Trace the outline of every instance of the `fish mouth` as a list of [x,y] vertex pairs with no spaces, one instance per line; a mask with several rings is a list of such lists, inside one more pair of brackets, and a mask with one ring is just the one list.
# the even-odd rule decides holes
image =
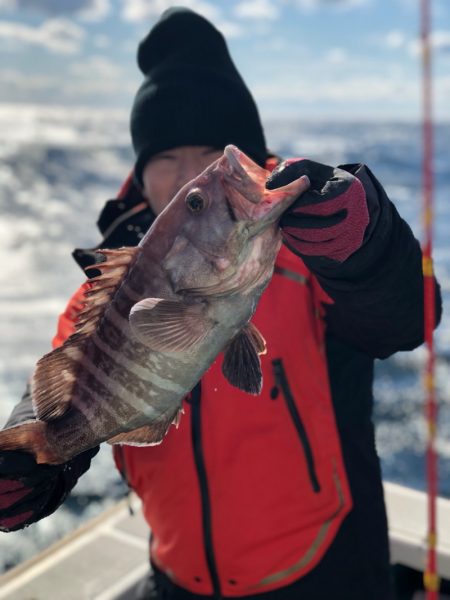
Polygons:
[[[261,197],[261,190],[265,188],[265,184],[269,173],[266,169],[262,168],[234,145],[227,145],[224,150],[224,156],[228,162],[228,170],[226,178],[244,188],[247,193],[246,197],[251,203],[259,204]],[[225,165],[225,172],[227,170]]]
[[269,173],[264,169],[258,165],[234,145],[229,145],[225,147],[223,156],[219,160],[217,168],[221,175],[226,192],[227,204],[230,215],[235,221],[252,221],[258,218],[255,209],[260,204],[266,181]]
[[266,183],[269,171],[261,167],[237,147],[233,145],[226,145],[223,156],[219,159],[216,167],[220,173],[225,190],[228,209],[234,221],[246,221],[251,230],[260,231],[271,224],[275,224],[280,219],[282,214],[295,200],[301,194],[310,186],[308,177],[302,177],[284,186],[271,190],[266,189]]

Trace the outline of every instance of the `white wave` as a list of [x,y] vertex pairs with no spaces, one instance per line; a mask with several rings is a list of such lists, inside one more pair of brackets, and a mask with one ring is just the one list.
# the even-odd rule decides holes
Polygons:
[[128,123],[128,113],[122,110],[112,109],[97,109],[90,107],[74,107],[27,105],[16,105],[0,104],[0,128],[3,137],[10,145],[55,144],[76,147],[117,145],[124,144],[129,144]]

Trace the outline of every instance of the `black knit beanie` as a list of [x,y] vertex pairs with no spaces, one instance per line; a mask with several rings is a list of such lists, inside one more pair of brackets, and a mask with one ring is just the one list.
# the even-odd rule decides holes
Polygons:
[[221,148],[230,143],[235,144],[260,165],[264,165],[267,155],[264,134],[256,105],[248,89],[232,61],[222,34],[207,20],[189,9],[176,7],[167,10],[138,47],[138,66],[145,76],[145,80],[137,92],[131,114],[131,136],[136,156],[135,177],[142,185],[142,172],[149,158],[158,152],[184,145],[203,145]]

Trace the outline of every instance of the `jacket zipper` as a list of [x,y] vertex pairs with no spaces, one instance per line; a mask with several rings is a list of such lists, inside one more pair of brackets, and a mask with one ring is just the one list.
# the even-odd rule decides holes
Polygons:
[[191,405],[191,433],[194,457],[199,483],[201,499],[203,534],[203,539],[207,564],[213,587],[213,596],[215,600],[221,600],[222,596],[215,558],[212,537],[211,502],[209,492],[201,438],[201,407],[200,403],[201,395],[201,382],[199,382],[196,387],[192,390],[189,402]]
[[313,491],[318,494],[321,489],[317,476],[314,459],[309,439],[303,422],[299,413],[292,394],[282,361],[281,359],[274,359],[272,362],[276,383],[281,389],[290,414],[302,445],[307,465],[308,472]]

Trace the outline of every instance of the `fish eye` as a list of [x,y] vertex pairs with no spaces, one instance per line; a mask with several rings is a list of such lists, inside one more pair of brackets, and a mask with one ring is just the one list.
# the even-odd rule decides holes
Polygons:
[[186,204],[190,210],[190,211],[194,213],[198,213],[202,211],[206,205],[206,201],[199,193],[195,192],[188,195],[185,200]]

